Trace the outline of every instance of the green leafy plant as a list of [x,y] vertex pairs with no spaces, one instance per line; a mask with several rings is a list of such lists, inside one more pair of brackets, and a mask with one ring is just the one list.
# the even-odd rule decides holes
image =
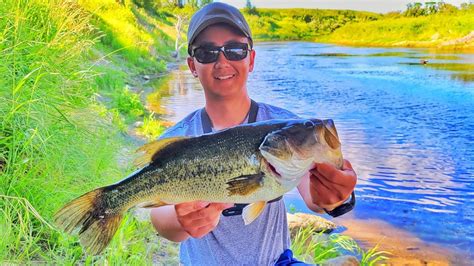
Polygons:
[[305,228],[300,228],[299,230],[292,240],[291,248],[295,257],[308,263],[314,263],[319,264],[324,262],[329,259],[335,258],[342,255],[352,255],[360,259],[360,265],[375,265],[388,259],[389,252],[378,250],[378,245],[366,251],[361,248],[351,237],[339,234],[331,234],[329,235],[323,232],[316,233],[314,228],[307,227]]

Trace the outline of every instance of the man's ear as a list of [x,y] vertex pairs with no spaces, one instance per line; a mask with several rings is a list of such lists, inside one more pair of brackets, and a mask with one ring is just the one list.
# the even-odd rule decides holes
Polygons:
[[254,68],[254,65],[256,53],[254,49],[253,48],[250,52],[250,59],[249,68],[249,72],[252,72]]
[[195,65],[194,60],[194,58],[190,56],[188,56],[187,59],[187,63],[190,70],[194,77],[197,77],[198,76]]

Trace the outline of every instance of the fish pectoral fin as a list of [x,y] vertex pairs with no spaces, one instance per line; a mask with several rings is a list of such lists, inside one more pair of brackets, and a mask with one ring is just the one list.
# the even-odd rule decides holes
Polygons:
[[264,174],[262,173],[257,173],[259,174],[249,175],[245,175],[237,177],[232,179],[228,182],[226,183],[230,186],[227,188],[229,191],[229,196],[236,195],[241,195],[245,196],[250,194],[259,188],[263,185],[263,178]]
[[245,226],[251,223],[261,214],[264,209],[266,205],[266,201],[260,201],[247,205],[242,211],[242,215],[244,222]]
[[144,202],[136,206],[143,208],[155,208],[167,205],[169,205],[169,204],[160,200],[154,200],[156,201],[152,201]]
[[170,144],[178,141],[184,139],[188,138],[186,137],[174,137],[170,138],[166,138],[154,141],[146,144],[139,148],[138,148],[136,152],[143,152],[143,154],[138,157],[134,160],[134,165],[138,167],[143,167],[150,163],[153,159],[153,157],[157,152],[165,147]]
[[338,149],[341,145],[336,129],[332,120],[325,120],[323,121],[324,127],[324,137],[329,146],[333,149]]

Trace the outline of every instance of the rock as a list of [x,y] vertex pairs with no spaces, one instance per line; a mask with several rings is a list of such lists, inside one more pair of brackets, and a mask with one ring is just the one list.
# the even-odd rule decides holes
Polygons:
[[438,40],[440,37],[440,36],[439,32],[437,32],[431,36],[431,40],[434,41]]
[[315,232],[322,232],[320,231],[330,232],[337,227],[336,224],[320,216],[316,215],[309,214],[303,213],[297,213],[293,214],[287,213],[288,225],[292,236],[296,235],[296,234],[300,228],[306,228],[310,227],[315,229]]
[[142,127],[144,123],[141,121],[136,121],[133,125],[135,128]]
[[356,266],[360,265],[360,264],[357,258],[353,256],[349,255],[343,255],[345,256],[341,256],[331,259],[327,260],[320,265],[324,266]]

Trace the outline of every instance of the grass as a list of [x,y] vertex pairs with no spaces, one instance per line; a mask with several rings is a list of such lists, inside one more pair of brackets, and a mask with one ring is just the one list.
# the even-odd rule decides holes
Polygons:
[[[143,71],[162,71],[165,63],[145,56],[143,50],[137,49],[136,61],[128,61],[134,54],[126,49],[119,50],[102,43],[104,36],[92,23],[96,15],[69,1],[24,0],[19,1],[1,1],[0,6],[0,54],[2,61],[0,68],[0,157],[0,262],[5,263],[87,264],[96,263],[144,264],[151,262],[161,243],[148,222],[141,222],[129,214],[125,220],[112,244],[102,256],[91,257],[84,254],[76,239],[56,230],[51,224],[53,213],[66,202],[90,189],[117,181],[133,169],[126,163],[121,165],[118,161],[130,155],[126,152],[122,153],[118,151],[135,149],[121,133],[127,128],[125,116],[137,117],[145,115],[138,95],[126,89],[130,73],[139,74],[143,69],[131,63],[143,63],[147,68]],[[116,64],[125,61],[134,68],[121,68],[126,64]],[[121,48],[128,47],[120,41]]]
[[[392,46],[415,47],[439,47],[445,42],[461,38],[469,34],[474,28],[474,18],[473,13],[461,13],[451,15],[447,14],[437,14],[428,16],[414,17],[387,18],[375,21],[368,21],[348,24],[336,30],[330,35],[319,38],[318,41],[330,42],[344,44],[372,46]],[[473,40],[469,43],[463,46],[470,47],[474,45]]]
[[307,263],[316,264],[321,264],[330,259],[345,255],[351,255],[357,258],[361,265],[365,265],[370,266],[375,265],[379,265],[388,259],[389,252],[378,250],[378,245],[366,251],[361,248],[351,237],[339,234],[332,234],[328,235],[323,232],[316,233],[315,229],[307,227],[308,228],[301,228],[292,240],[291,248],[295,257]]

